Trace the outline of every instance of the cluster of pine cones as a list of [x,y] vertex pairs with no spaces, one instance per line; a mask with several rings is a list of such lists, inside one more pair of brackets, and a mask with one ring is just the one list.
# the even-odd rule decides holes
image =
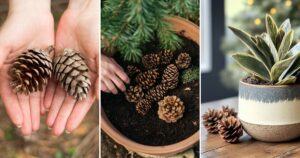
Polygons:
[[40,49],[29,49],[21,54],[13,60],[9,69],[9,73],[11,80],[10,84],[12,88],[15,93],[24,94],[28,95],[28,94],[39,91],[42,91],[47,84],[52,75],[58,80],[65,91],[71,96],[78,100],[86,99],[91,83],[88,74],[88,68],[83,58],[80,53],[72,49],[64,49],[62,53],[54,59],[54,62],[50,57],[50,53],[54,50],[54,46],[49,46],[46,50]]
[[202,114],[203,123],[208,132],[208,133],[215,134],[219,133],[219,134],[224,141],[231,143],[236,143],[243,134],[243,129],[241,124],[238,118],[237,119],[237,114],[234,110],[234,109],[227,107],[229,106],[224,107],[223,105],[222,110],[210,109],[203,115]]
[[[160,101],[159,105],[160,107],[158,112],[159,118],[164,120],[167,122],[175,122],[181,117],[184,110],[183,104],[178,97],[172,96],[164,97],[168,91],[176,88],[179,80],[179,70],[188,68],[191,63],[191,56],[187,53],[180,53],[174,62],[174,53],[170,51],[166,50],[158,53],[145,54],[142,58],[142,63],[143,67],[140,68],[136,66],[131,65],[127,66],[127,73],[131,78],[135,78],[133,84],[127,90],[125,94],[127,101],[131,102],[136,103],[136,111],[145,116],[150,109],[153,103]],[[159,65],[166,66],[164,70],[160,71]],[[174,108],[170,108],[171,103]],[[161,75],[160,72],[164,72]]]

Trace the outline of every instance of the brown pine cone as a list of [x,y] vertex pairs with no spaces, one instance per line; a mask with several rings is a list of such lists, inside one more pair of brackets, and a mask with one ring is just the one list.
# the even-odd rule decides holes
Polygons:
[[233,143],[237,142],[239,139],[243,134],[243,129],[241,124],[239,120],[233,116],[229,116],[231,117],[224,118],[220,121],[218,126],[219,134],[226,142]]
[[230,108],[227,106],[222,106],[223,117],[227,117],[232,116],[237,117],[237,113],[235,112],[234,108]]
[[166,69],[164,71],[162,78],[162,82],[168,90],[176,88],[179,80],[179,73],[177,67],[173,64],[169,64],[171,65],[168,65]]
[[173,59],[174,55],[174,53],[169,50],[165,50],[161,52],[161,63],[164,64],[170,64]]
[[209,133],[214,134],[218,133],[218,122],[221,120],[223,116],[221,111],[213,109],[208,109],[208,110],[203,116],[202,114],[203,123],[205,127]]
[[149,70],[144,72],[139,73],[136,77],[136,81],[142,88],[142,89],[146,90],[153,86],[156,82],[156,81],[159,76],[158,69],[151,69],[153,70]]
[[33,92],[40,91],[42,91],[44,86],[48,83],[48,81],[52,74],[52,61],[49,55],[54,49],[54,46],[50,46],[46,49],[48,50],[36,49],[29,49],[25,52],[21,53],[17,58],[13,60],[11,65],[9,69],[9,74],[11,79],[10,84],[10,85],[15,93],[25,94],[27,95]]
[[137,67],[132,65],[128,65],[126,69],[126,72],[129,77],[130,75],[130,77],[135,75],[141,72],[141,70]]
[[148,54],[142,57],[142,62],[143,66],[147,69],[152,69],[157,68],[157,67],[160,63],[160,58],[159,54],[151,53],[153,54]]
[[151,100],[149,101],[155,102],[161,100],[164,96],[166,94],[167,90],[164,86],[165,85],[160,84],[158,86],[157,84],[154,88],[153,86],[149,91],[147,91],[146,95],[146,99]]
[[141,99],[136,105],[136,110],[139,114],[146,115],[150,109],[151,107],[152,102],[146,99]]
[[159,118],[163,120],[168,123],[171,123],[178,122],[176,121],[183,117],[184,109],[185,111],[185,106],[184,106],[182,101],[176,96],[165,96],[164,99],[158,102],[159,107],[158,110],[158,114]]
[[61,54],[54,59],[54,74],[55,78],[59,81],[64,89],[68,94],[69,95],[74,97],[75,99],[80,100],[86,98],[91,84],[88,73],[88,67],[85,62],[83,57],[81,56],[79,52],[74,50],[75,49],[64,49],[62,54]]
[[185,69],[189,67],[191,62],[191,58],[189,54],[187,53],[180,53],[175,62],[178,69]]
[[126,99],[129,102],[138,102],[144,95],[144,94],[141,87],[137,85],[135,86],[130,86],[125,93]]

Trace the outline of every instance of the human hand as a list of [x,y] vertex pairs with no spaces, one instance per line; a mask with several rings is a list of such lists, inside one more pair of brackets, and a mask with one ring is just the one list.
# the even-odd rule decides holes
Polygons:
[[10,86],[10,78],[8,74],[8,70],[10,66],[10,62],[21,53],[25,51],[29,48],[38,48],[45,49],[50,45],[54,45],[54,23],[50,8],[50,0],[39,1],[33,0],[22,1],[14,0],[9,0],[9,11],[7,19],[0,30],[0,71],[1,75],[0,82],[0,90],[2,99],[7,113],[11,120],[17,127],[21,128],[21,133],[24,135],[28,135],[39,129],[40,119],[40,112],[44,114],[44,110],[39,106],[43,104],[43,98],[45,89],[41,92],[34,92],[27,96],[23,94],[15,94]]
[[124,82],[127,83],[131,82],[130,81],[129,78],[126,74],[121,66],[112,58],[106,56],[102,54],[101,59],[101,90],[105,92],[110,93],[117,94],[118,92],[117,87],[116,89],[116,85],[120,90],[125,91],[126,89]]
[[52,128],[53,135],[60,136],[65,131],[68,133],[73,131],[79,125],[97,97],[99,92],[98,77],[99,71],[98,67],[99,63],[99,36],[100,32],[99,19],[100,21],[99,12],[99,0],[71,0],[67,9],[63,14],[59,22],[56,34],[56,55],[60,54],[64,48],[71,48],[81,52],[81,54],[84,58],[89,68],[89,76],[92,84],[87,97],[81,101],[76,101],[72,96],[68,96],[59,83],[51,80],[47,87],[44,104],[45,108],[49,110],[47,121],[48,128]]

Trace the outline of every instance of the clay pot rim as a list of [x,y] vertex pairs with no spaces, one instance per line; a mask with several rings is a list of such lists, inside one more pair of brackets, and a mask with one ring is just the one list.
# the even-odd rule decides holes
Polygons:
[[[138,153],[143,153],[153,155],[159,155],[163,156],[172,155],[183,151],[191,147],[196,143],[199,141],[200,131],[199,133],[200,127],[195,133],[184,139],[176,143],[168,145],[160,146],[154,146],[141,144],[134,141],[125,136],[111,124],[110,120],[107,117],[102,107],[100,105],[101,111],[101,129],[108,135],[118,143],[122,145],[129,150],[131,150]],[[166,18],[166,20],[172,23],[176,23],[177,25],[181,26],[181,30],[185,30],[185,33],[182,35],[188,37],[185,35],[186,33],[195,36],[194,32],[198,32],[198,38],[191,39],[199,45],[200,41],[200,32],[199,27],[195,24],[183,18],[175,16],[171,16],[171,17]]]
[[250,86],[260,88],[284,88],[297,87],[299,86],[300,88],[300,84],[296,84],[284,85],[262,85],[247,83],[242,80],[244,79],[242,79],[238,82],[241,82],[239,83],[246,86]]

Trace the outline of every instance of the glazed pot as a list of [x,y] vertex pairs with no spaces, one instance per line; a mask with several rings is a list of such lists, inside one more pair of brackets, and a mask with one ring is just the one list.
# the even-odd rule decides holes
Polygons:
[[[134,141],[125,136],[114,127],[107,117],[103,109],[101,107],[101,127],[104,132],[105,132],[113,139],[118,143],[122,145],[129,150],[138,153],[153,155],[167,156],[176,154],[184,151],[190,148],[196,143],[199,141],[199,131],[195,132],[194,134],[187,138],[177,143],[169,145],[161,146],[153,146],[141,144]],[[189,21],[179,17],[171,17],[167,19],[172,25],[172,28],[177,32],[186,37],[191,39],[196,43],[199,45],[199,27],[193,23]]]
[[261,141],[270,142],[277,142],[288,141],[296,138],[300,136],[300,85],[281,85],[277,86],[263,85],[255,85],[246,83],[241,81],[239,87],[239,117],[244,128],[247,133],[254,138]]

